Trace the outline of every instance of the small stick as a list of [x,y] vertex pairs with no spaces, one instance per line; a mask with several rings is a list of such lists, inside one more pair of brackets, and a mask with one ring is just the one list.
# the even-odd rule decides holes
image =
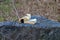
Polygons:
[[20,18],[17,10],[14,3],[14,0],[12,0],[12,3],[13,9],[17,12],[15,13],[19,20],[19,18]]

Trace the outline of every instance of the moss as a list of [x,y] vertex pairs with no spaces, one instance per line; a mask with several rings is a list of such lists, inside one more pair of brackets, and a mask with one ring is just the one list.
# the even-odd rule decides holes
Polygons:
[[3,12],[8,13],[9,13],[11,9],[12,8],[8,6],[10,5],[0,5],[0,8]]
[[5,20],[4,19],[3,17],[0,17],[0,22]]
[[15,21],[17,20],[17,17],[12,17],[12,20]]
[[[10,15],[11,9],[12,11],[12,6],[10,5],[11,1],[12,0],[5,0],[4,3],[3,1],[1,5],[0,3],[0,10],[3,12],[4,16],[3,14],[1,18],[0,16],[0,21],[4,21],[5,18],[2,17],[5,16]],[[12,19],[10,20],[16,21],[17,19],[17,17],[15,17],[11,16]],[[19,7],[21,5],[18,3],[16,3],[16,6]]]
[[59,15],[57,19],[58,21],[59,23],[60,21],[60,17]]
[[2,3],[6,4],[10,4],[11,0],[6,0]]
[[3,14],[1,18],[0,16],[0,21],[2,19],[3,20],[4,19],[3,16],[6,16],[10,14],[12,8],[11,7],[9,4],[9,2],[8,1],[10,0],[5,0],[1,5],[0,3],[0,9],[4,15]]

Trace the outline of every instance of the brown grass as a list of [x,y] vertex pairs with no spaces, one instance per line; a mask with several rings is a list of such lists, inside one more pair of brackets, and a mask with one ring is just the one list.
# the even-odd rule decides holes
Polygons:
[[[26,14],[29,13],[33,15],[39,15],[47,17],[49,19],[53,20],[58,21],[58,20],[60,17],[59,18],[60,12],[60,1],[58,0],[15,0],[15,4],[18,11],[20,17],[21,17]],[[15,11],[11,10],[10,14],[8,15],[11,17],[12,17],[12,18],[16,16],[15,13]],[[7,19],[8,19],[8,18],[7,17]],[[10,19],[10,18],[9,18],[9,19]]]

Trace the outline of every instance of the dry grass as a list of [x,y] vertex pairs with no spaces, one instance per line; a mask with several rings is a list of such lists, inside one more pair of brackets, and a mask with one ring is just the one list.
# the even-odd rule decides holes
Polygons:
[[[58,17],[59,19],[60,11],[59,13],[60,9],[60,8],[59,4],[60,6],[59,2],[60,4],[59,0],[15,0],[15,4],[18,11],[20,17],[21,17],[27,13],[31,13],[33,15],[41,15],[47,17],[49,19],[57,21]],[[12,8],[10,12],[8,12],[10,17],[9,18],[10,20],[13,19],[13,17],[17,16],[15,14],[15,10],[14,12]],[[4,11],[4,13],[5,13],[5,12]],[[7,19],[8,19],[8,18],[7,17]],[[10,18],[11,18],[12,19],[10,19]]]

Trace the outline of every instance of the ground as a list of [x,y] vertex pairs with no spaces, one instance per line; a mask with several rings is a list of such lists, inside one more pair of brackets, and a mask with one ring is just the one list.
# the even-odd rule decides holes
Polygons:
[[[33,15],[39,15],[47,17],[47,18],[55,21],[59,21],[60,19],[60,15],[59,17],[60,13],[60,6],[59,8],[60,3],[59,0],[14,0],[15,4],[16,7],[19,15],[19,17],[21,17],[27,13],[29,13]],[[16,13],[13,8],[11,1],[12,0],[5,0],[1,2],[0,3],[0,21],[9,20],[16,20],[17,18],[15,13]]]

